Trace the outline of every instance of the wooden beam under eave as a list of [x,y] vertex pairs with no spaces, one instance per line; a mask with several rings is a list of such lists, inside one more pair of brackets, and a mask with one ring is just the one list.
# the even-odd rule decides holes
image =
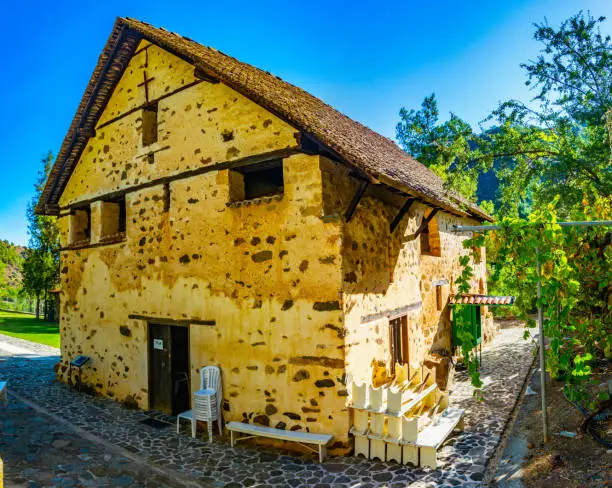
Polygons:
[[423,219],[423,221],[415,233],[413,238],[415,239],[419,237],[419,236],[427,227],[430,221],[433,219],[440,209],[438,208],[433,208],[433,209],[428,216]]
[[129,314],[128,317],[129,319],[146,321],[152,323],[164,325],[179,325],[183,326],[196,325],[203,325],[212,326],[216,325],[216,320],[205,320],[193,318],[191,319],[176,319],[164,317],[159,317],[142,315],[138,314]]
[[369,186],[369,182],[365,180],[360,180],[359,185],[345,213],[345,219],[346,223],[350,222],[357,207],[363,195]]
[[416,200],[416,198],[408,198],[404,203],[396,216],[393,220],[390,225],[390,232],[393,233],[403,218],[407,213],[413,204]]
[[44,214],[47,215],[55,216],[59,216],[60,210],[60,208],[58,204],[48,204],[48,203],[44,205]]
[[194,72],[194,76],[200,80],[209,82],[215,84],[219,83],[219,79],[209,70],[200,65],[195,65]]
[[[290,147],[271,151],[266,153],[247,156],[243,158],[205,166],[189,170],[176,174],[159,178],[94,197],[86,200],[82,200],[77,203],[78,206],[88,205],[96,201],[105,199],[109,200],[120,197],[125,194],[168,183],[215,171],[220,171],[239,168],[268,161],[272,159],[283,159],[298,153],[298,149]],[[63,211],[74,206],[74,204],[59,208]]]

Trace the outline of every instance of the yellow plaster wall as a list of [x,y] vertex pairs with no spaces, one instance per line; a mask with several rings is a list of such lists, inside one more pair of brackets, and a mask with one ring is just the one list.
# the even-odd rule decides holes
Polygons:
[[[348,414],[345,404],[346,389],[342,382],[344,362],[343,319],[341,302],[341,226],[322,221],[322,183],[318,156],[297,154],[284,159],[284,196],[275,201],[230,207],[230,170],[213,170],[196,176],[182,177],[143,188],[137,186],[205,166],[297,145],[293,128],[224,85],[204,82],[176,91],[194,82],[192,67],[153,45],[134,56],[111,99],[59,202],[65,214],[70,206],[120,190],[126,190],[127,221],[126,238],[124,242],[62,251],[62,298],[61,323],[62,361],[59,376],[67,380],[67,362],[77,354],[88,354],[93,360],[82,379],[99,393],[148,407],[148,322],[127,318],[131,314],[180,320],[190,319],[215,320],[216,326],[189,325],[192,390],[199,388],[199,367],[215,363],[222,368],[225,420],[248,420],[285,428],[335,434],[336,448],[345,448],[348,440]],[[145,148],[141,143],[143,91],[139,86],[146,72],[152,80],[149,100],[172,93],[159,101],[158,142]],[[100,203],[92,202],[92,244],[99,242]],[[63,245],[69,245],[70,216],[59,217]]]
[[[192,66],[158,47],[153,45],[139,50],[129,63],[98,123],[95,136],[90,139],[59,201],[61,207],[123,189],[202,167],[230,161],[253,155],[296,146],[295,129],[222,83],[195,82]],[[149,102],[158,101],[158,142],[144,147],[141,142],[142,122],[142,107],[145,102],[144,88],[137,85],[143,82],[145,71],[152,80],[149,84]],[[144,61],[148,52],[148,64]]]
[[[360,202],[350,222],[344,225],[342,257],[343,291],[343,304],[345,315],[346,369],[357,380],[371,379],[371,360],[381,361],[390,366],[389,321],[387,317],[376,318],[376,315],[411,305],[416,306],[408,311],[409,361],[414,368],[420,366],[428,353],[434,350],[449,349],[451,336],[450,311],[448,305],[441,311],[437,310],[436,291],[433,283],[439,280],[447,280],[449,284],[442,287],[442,295],[446,302],[454,291],[454,282],[460,273],[459,256],[467,253],[462,244],[467,237],[449,231],[454,224],[476,224],[474,220],[457,217],[445,212],[438,212],[437,219],[442,250],[441,257],[421,255],[420,242],[414,235],[423,218],[431,209],[423,204],[415,202],[394,233],[390,235],[389,226],[400,208],[368,191]],[[357,184],[346,177],[348,172],[346,168],[326,160],[323,168],[325,213],[336,216],[343,221],[343,213],[354,193]],[[481,278],[486,285],[485,259],[474,267],[473,293],[478,293],[478,282]]]
[[123,243],[64,252],[62,256],[62,278],[63,306],[61,316],[63,366],[78,353],[92,356],[92,368],[86,371],[83,379],[100,393],[122,400],[131,395],[143,409],[148,405],[147,356],[147,321],[128,319],[129,314],[178,319],[216,320],[216,326],[190,325],[192,391],[199,387],[199,367],[216,363],[223,371],[225,420],[248,420],[280,427],[333,433],[338,447],[346,447],[349,417],[345,405],[346,388],[339,380],[344,372],[344,343],[341,333],[343,322],[340,300],[340,226],[321,221],[322,185],[317,156],[295,155],[284,160],[285,193],[279,201],[232,208],[225,205],[229,200],[228,170],[212,172],[171,182],[169,211],[164,211],[164,185],[127,193],[127,240]]

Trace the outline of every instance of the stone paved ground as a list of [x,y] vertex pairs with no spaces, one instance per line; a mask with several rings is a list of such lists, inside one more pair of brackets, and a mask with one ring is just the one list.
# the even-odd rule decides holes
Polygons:
[[[15,361],[15,365],[23,364],[23,359],[13,358],[14,354],[40,361],[38,367],[49,368],[58,360],[59,350],[42,345],[0,335],[0,380],[9,379],[11,392],[8,408],[0,407],[0,456],[4,460],[5,478],[5,487],[72,486],[96,486],[163,487],[178,486],[175,480],[162,473],[153,473],[147,464],[101,439],[92,438],[84,432],[77,432],[62,419],[54,418],[42,412],[36,403],[27,400],[19,395],[20,399],[16,398],[13,378],[6,374],[4,367],[8,362]],[[29,350],[29,354],[20,350]]]
[[[0,335],[0,378],[9,380],[10,408],[0,418],[0,456],[4,457],[7,486],[143,486],[293,486],[337,487],[352,486],[426,487],[481,486],[490,457],[495,454],[507,421],[532,363],[533,344],[522,339],[523,328],[502,329],[493,343],[483,349],[483,364],[481,373],[485,383],[486,399],[482,403],[473,398],[467,375],[457,374],[451,396],[451,404],[467,409],[466,431],[453,436],[441,450],[439,457],[444,464],[441,469],[433,470],[347,457],[330,458],[320,465],[311,454],[298,455],[283,451],[246,445],[232,449],[225,439],[209,444],[205,438],[192,439],[187,433],[188,427],[177,437],[173,425],[158,430],[138,423],[152,416],[164,420],[164,416],[149,412],[128,410],[109,400],[80,394],[55,381],[52,365],[57,361],[57,350]],[[29,349],[37,354],[24,357],[7,354],[2,362],[2,343]]]

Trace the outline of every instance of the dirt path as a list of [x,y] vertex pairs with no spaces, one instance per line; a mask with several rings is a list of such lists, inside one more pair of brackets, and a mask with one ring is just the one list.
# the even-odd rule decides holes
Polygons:
[[552,487],[557,488],[583,487],[587,488],[612,486],[612,453],[587,434],[572,438],[563,437],[556,434],[563,431],[575,432],[582,419],[581,415],[562,395],[562,382],[552,380],[548,385],[549,425],[550,440],[545,446],[542,441],[542,425],[539,372],[536,367],[529,386],[535,395],[526,395],[521,405],[516,422],[504,450],[495,479],[498,487],[517,488],[529,488]]

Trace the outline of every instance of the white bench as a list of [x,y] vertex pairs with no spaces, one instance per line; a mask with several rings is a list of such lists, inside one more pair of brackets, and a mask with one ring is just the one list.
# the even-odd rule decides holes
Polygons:
[[2,401],[3,402],[5,407],[8,406],[8,392],[7,394],[8,383],[3,381],[0,381],[0,401]]
[[[285,441],[295,442],[310,450],[319,454],[319,461],[323,462],[327,454],[327,445],[334,436],[327,434],[317,434],[294,431],[290,431],[239,422],[229,422],[226,426],[229,431],[230,429],[231,443],[232,448],[240,440],[256,437],[265,437]],[[318,450],[306,445],[313,444],[318,445]],[[247,434],[246,436],[236,437],[235,433]]]
[[463,419],[465,411],[457,408],[447,408],[444,413],[436,418],[436,421],[418,433],[416,444],[420,450],[420,466],[427,466],[435,469],[438,467],[437,460],[437,452],[439,448],[455,429],[459,430],[463,430]]

